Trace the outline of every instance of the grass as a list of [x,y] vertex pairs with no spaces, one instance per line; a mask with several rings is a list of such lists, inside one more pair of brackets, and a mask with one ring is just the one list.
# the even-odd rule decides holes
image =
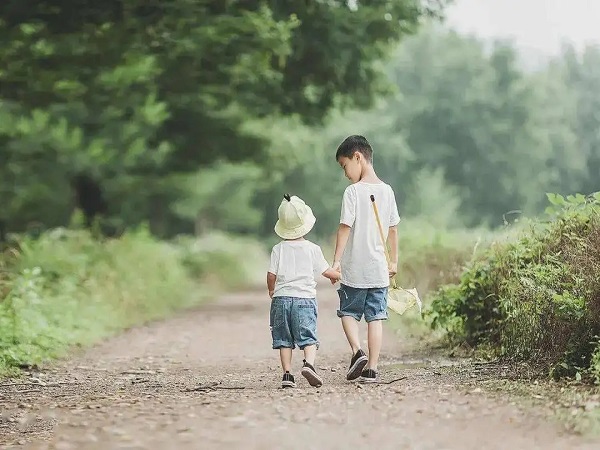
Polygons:
[[600,229],[600,193],[586,198],[581,195],[565,197],[549,196],[553,205],[550,209],[551,220],[532,222],[529,230],[514,241],[491,246],[483,256],[472,261],[457,284],[446,286],[437,292],[428,315],[434,327],[446,330],[451,339],[485,351],[490,356],[527,363],[525,371],[558,378],[567,377],[600,383]]
[[[458,228],[454,229],[440,229],[430,222],[418,218],[403,220],[399,226],[399,271],[396,279],[401,286],[407,288],[416,287],[424,304],[424,309],[430,308],[432,297],[441,286],[458,282],[466,266],[485,252],[487,248],[495,242],[511,240],[518,227],[513,226],[493,231],[485,228],[473,229]],[[441,337],[443,333],[433,332],[430,326],[414,307],[401,316],[390,312],[390,319],[387,324],[396,330],[402,338],[410,337],[422,339],[427,338],[435,340]]]
[[237,288],[253,280],[256,261],[266,257],[258,245],[248,240],[223,236],[208,236],[198,240],[181,238],[174,243],[160,242],[143,229],[129,232],[122,237],[101,242],[92,238],[89,233],[79,230],[56,229],[44,233],[36,239],[22,237],[15,248],[5,251],[0,260],[0,375],[15,374],[21,368],[62,356],[73,346],[86,346],[129,327],[168,316],[177,311],[196,305],[221,288]]

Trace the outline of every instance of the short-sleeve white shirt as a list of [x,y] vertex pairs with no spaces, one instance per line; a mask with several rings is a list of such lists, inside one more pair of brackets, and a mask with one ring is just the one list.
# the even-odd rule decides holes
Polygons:
[[343,195],[340,222],[351,227],[350,235],[341,260],[341,283],[351,287],[360,288],[376,288],[389,286],[389,273],[383,245],[380,238],[375,214],[370,196],[374,195],[382,226],[384,237],[387,241],[389,227],[397,225],[400,221],[395,195],[391,186],[383,182],[374,184],[362,182],[357,182],[347,187]]
[[274,291],[274,296],[281,296],[303,298],[316,298],[316,277],[326,271],[330,266],[326,260],[320,247],[307,240],[283,241],[275,245],[272,250],[269,271],[277,276]]

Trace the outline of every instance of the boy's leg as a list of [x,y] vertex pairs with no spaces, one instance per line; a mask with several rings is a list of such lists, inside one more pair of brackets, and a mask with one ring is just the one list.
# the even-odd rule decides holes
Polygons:
[[376,288],[368,289],[365,304],[365,319],[368,324],[368,342],[369,354],[367,366],[361,375],[361,381],[368,382],[375,382],[377,378],[377,369],[383,338],[383,320],[387,320],[387,293],[388,287],[384,288]]
[[346,378],[350,381],[357,379],[360,375],[367,362],[367,356],[361,349],[359,337],[359,323],[365,310],[365,304],[367,289],[353,288],[342,284],[338,290],[340,301],[340,307],[336,314],[341,318],[343,329],[349,344],[352,350],[352,356]]
[[312,387],[322,387],[323,381],[314,368],[314,364],[318,347],[317,328],[317,304],[316,299],[295,299],[292,311],[292,320],[293,324],[292,328],[294,337],[299,348],[303,350],[304,354],[304,364],[301,373],[307,380]]
[[292,356],[292,348],[280,348],[280,355],[281,365],[284,373],[286,372],[290,372],[291,370]]
[[368,351],[369,349],[367,368],[370,369],[377,370],[378,361],[382,345],[383,325],[383,320],[375,320],[368,323]]
[[280,348],[280,358],[283,371],[283,375],[281,387],[284,388],[295,388],[296,386],[294,376],[290,373],[291,369],[292,355],[292,348],[286,348]]
[[317,373],[314,367],[314,363],[316,355],[317,345],[309,345],[303,348],[305,360],[303,366],[301,373],[307,380],[311,386],[316,387],[321,387],[323,384],[323,380]]
[[291,324],[291,319],[290,315],[292,300],[286,297],[276,297],[272,300],[270,312],[270,319],[271,331],[273,342],[273,348],[279,350],[281,363],[283,371],[282,387],[296,387],[293,375],[289,373],[291,370],[292,352],[294,345],[290,326]]
[[[317,334],[317,304],[315,299],[299,298],[294,298],[291,309],[291,322],[290,327],[294,342],[299,348],[310,354],[313,363],[314,362],[315,354],[319,344]],[[313,347],[313,350],[306,348]]]
[[352,351],[353,356],[357,351],[361,349],[359,337],[359,323],[354,317],[350,316],[343,316],[341,319],[344,332]]
[[316,355],[317,348],[315,344],[304,347],[303,351],[304,353],[304,360],[311,365],[314,366]]

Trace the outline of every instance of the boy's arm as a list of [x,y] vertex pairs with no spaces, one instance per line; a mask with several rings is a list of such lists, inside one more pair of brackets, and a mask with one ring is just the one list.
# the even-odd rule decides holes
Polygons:
[[332,284],[334,284],[338,281],[340,280],[341,276],[339,271],[335,270],[332,268],[328,268],[327,270],[322,273],[322,275],[330,280]]
[[280,253],[280,247],[281,246],[277,245],[272,248],[269,267],[267,273],[267,279],[266,277],[268,293],[271,299],[273,298],[274,291],[276,280],[276,273],[278,272]]
[[345,224],[340,223],[337,233],[336,238],[336,243],[334,255],[334,259],[333,268],[335,271],[339,271],[341,266],[341,259],[349,238],[351,230],[351,227]]
[[398,231],[397,226],[391,226],[389,228],[387,241],[389,249],[390,261],[390,265],[389,269],[390,277],[396,276],[397,271],[398,249]]
[[397,272],[398,258],[398,230],[397,226],[401,220],[398,211],[395,195],[393,189],[390,188],[391,193],[390,200],[390,215],[389,222],[390,226],[388,232],[388,237],[387,242],[389,250],[390,262],[389,272],[391,277],[395,276]]
[[337,271],[331,268],[326,260],[320,247],[316,246],[314,247],[313,264],[313,268],[315,273],[319,273],[330,280],[333,285],[338,281],[340,277],[340,273]]
[[276,275],[270,272],[267,272],[267,288],[269,293],[269,297],[272,299],[273,298],[274,290],[276,279]]
[[342,203],[340,218],[340,225],[339,225],[336,237],[336,243],[334,255],[333,269],[340,272],[341,264],[341,259],[348,241],[351,232],[351,228],[354,224],[356,216],[356,192],[350,185],[344,192]]

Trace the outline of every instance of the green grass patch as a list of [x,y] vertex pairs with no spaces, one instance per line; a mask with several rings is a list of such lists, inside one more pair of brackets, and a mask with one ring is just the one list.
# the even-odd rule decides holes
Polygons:
[[[399,271],[396,279],[404,287],[416,287],[423,301],[425,310],[431,305],[432,295],[436,293],[441,286],[458,282],[466,266],[479,257],[495,242],[509,240],[515,231],[515,226],[493,231],[486,228],[471,229],[461,228],[440,228],[430,221],[416,218],[402,221],[399,226]],[[402,316],[390,313],[389,325],[398,331],[399,336],[405,337],[409,336],[422,338],[426,336],[436,339],[441,333],[432,333],[432,329],[414,307]]]
[[551,220],[532,222],[529,229],[514,241],[494,245],[481,257],[475,258],[461,276],[459,283],[444,286],[437,292],[428,315],[433,327],[446,330],[450,339],[485,351],[491,356],[527,363],[530,370],[557,378],[565,376],[600,381],[600,351],[598,347],[600,332],[600,193],[586,198],[582,195],[565,197],[549,195],[553,206],[548,210]]
[[176,243],[159,242],[144,229],[128,232],[120,238],[100,242],[83,230],[54,229],[36,238],[21,237],[14,248],[5,251],[0,258],[0,375],[16,373],[20,367],[36,364],[64,355],[72,346],[85,346],[132,326],[171,315],[176,311],[196,305],[221,286],[236,288],[251,279],[250,264],[240,263],[240,255],[253,262],[265,257],[258,245],[247,240],[219,235],[196,240],[181,238]]

